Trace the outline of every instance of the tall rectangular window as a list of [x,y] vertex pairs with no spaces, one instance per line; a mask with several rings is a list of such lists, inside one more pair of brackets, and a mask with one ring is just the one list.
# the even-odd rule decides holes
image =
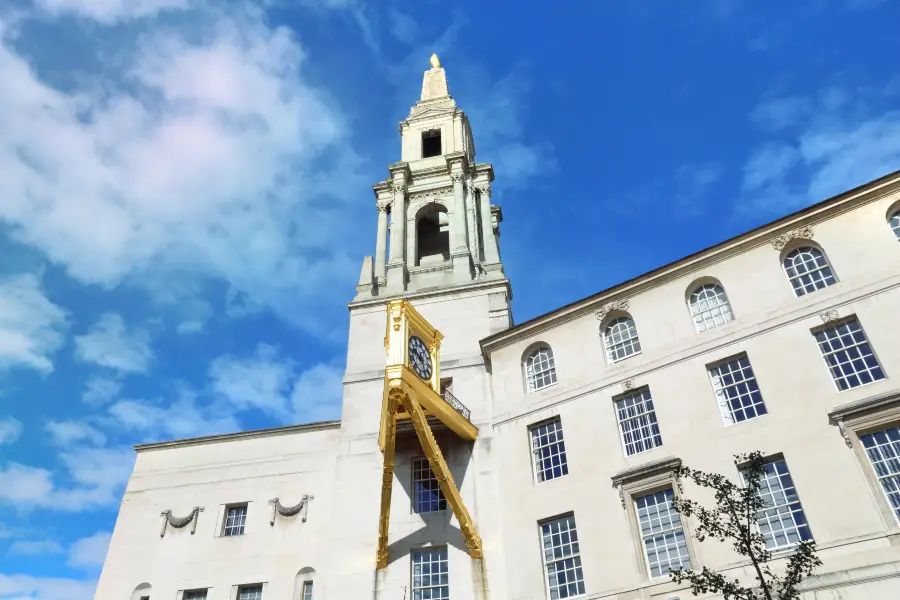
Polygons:
[[239,587],[238,592],[237,600],[262,600],[262,585],[255,585],[253,586],[243,586]]
[[861,435],[859,439],[865,449],[870,462],[894,513],[900,520],[900,427],[894,426],[877,432]]
[[726,423],[732,424],[766,414],[767,410],[765,405],[749,360],[746,355],[741,355],[709,367],[709,372],[712,383],[723,418]]
[[580,549],[574,516],[571,515],[540,524],[545,567],[550,600],[555,600],[577,596],[585,593],[585,588],[580,553]]
[[884,379],[884,374],[857,319],[853,319],[813,333],[833,378],[840,391],[846,390],[879,380]]
[[534,470],[537,481],[542,482],[566,475],[568,471],[561,421],[558,417],[549,421],[531,428],[531,438]]
[[649,389],[644,389],[627,394],[615,399],[615,407],[625,453],[630,456],[662,445],[661,435]]
[[761,476],[759,494],[765,503],[765,507],[757,513],[757,522],[760,532],[764,536],[767,548],[773,550],[788,548],[804,540],[812,539],[811,532],[789,471],[784,459],[778,459],[766,463],[763,475]]
[[248,506],[245,504],[243,505],[228,507],[226,513],[226,517],[224,531],[224,536],[236,536],[243,535],[245,527]]
[[412,600],[449,600],[449,573],[447,549],[444,547],[414,551],[412,558]]
[[186,590],[183,595],[182,600],[207,600],[207,589],[201,589],[197,590]]
[[679,567],[690,569],[691,565],[687,543],[680,515],[673,507],[674,491],[670,488],[666,490],[648,494],[635,498],[635,506],[640,528],[645,555],[651,577],[660,577]]
[[412,468],[413,473],[414,507],[414,513],[426,513],[447,510],[446,500],[442,492],[438,481],[432,470],[428,460],[422,457],[413,459]]
[[313,581],[307,581],[303,583],[302,594],[302,600],[312,600],[313,596]]

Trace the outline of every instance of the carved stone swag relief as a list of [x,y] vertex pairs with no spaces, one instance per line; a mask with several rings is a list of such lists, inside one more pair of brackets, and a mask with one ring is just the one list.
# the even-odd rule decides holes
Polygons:
[[199,518],[199,513],[204,511],[204,507],[195,506],[187,516],[183,517],[174,517],[171,510],[167,510],[161,513],[163,520],[160,532],[160,538],[164,537],[168,526],[178,529],[183,528],[189,524],[193,523],[190,532],[192,536],[195,532]]
[[770,243],[776,251],[780,251],[784,249],[791,240],[798,239],[813,239],[813,228],[809,225],[805,225],[779,235],[770,240]]
[[618,310],[627,312],[629,305],[628,299],[623,298],[606,303],[595,313],[597,320],[603,321],[609,313]]
[[306,522],[309,501],[314,499],[314,496],[308,495],[303,495],[299,503],[292,506],[285,506],[280,503],[280,499],[276,497],[270,500],[269,503],[272,507],[272,512],[270,520],[270,526],[274,526],[276,515],[280,515],[284,517],[292,517],[302,512],[301,518],[301,522]]

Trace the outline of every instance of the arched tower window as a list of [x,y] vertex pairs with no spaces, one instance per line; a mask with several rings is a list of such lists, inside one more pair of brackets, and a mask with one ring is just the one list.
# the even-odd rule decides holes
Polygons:
[[152,588],[150,584],[145,582],[137,586],[132,593],[131,600],[142,600],[151,598]]
[[557,383],[557,378],[555,368],[555,363],[552,351],[549,346],[540,346],[529,353],[525,361],[525,375],[527,391],[530,393]]
[[624,315],[611,319],[604,329],[604,342],[609,363],[618,361],[641,352],[641,347],[634,321],[630,316]]
[[446,208],[437,204],[430,204],[420,210],[416,219],[416,265],[426,266],[442,264],[450,260],[449,222]]
[[783,267],[791,283],[797,297],[804,295],[829,286],[836,283],[836,279],[825,255],[819,248],[810,245],[797,248],[786,255],[783,261]]
[[315,591],[314,587],[316,576],[316,571],[311,567],[305,567],[300,569],[295,577],[294,592],[291,600],[313,600],[319,598],[319,593]]
[[891,217],[889,220],[889,224],[894,233],[896,237],[900,240],[900,209],[898,209]]
[[717,283],[706,283],[695,287],[689,298],[688,303],[695,326],[697,332],[702,332],[734,320],[733,313],[723,287]]

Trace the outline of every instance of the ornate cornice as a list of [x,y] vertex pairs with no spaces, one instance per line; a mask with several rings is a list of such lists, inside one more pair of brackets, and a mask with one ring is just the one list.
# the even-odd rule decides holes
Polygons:
[[478,185],[477,189],[481,195],[486,196],[490,198],[492,194],[491,186],[488,182],[487,184]]
[[300,502],[292,506],[285,507],[280,502],[278,497],[268,500],[273,509],[270,520],[270,526],[274,526],[276,514],[286,517],[291,517],[296,515],[302,511],[301,521],[306,523],[308,505],[310,500],[314,499],[314,496],[304,494],[301,498]]
[[450,175],[450,179],[454,184],[459,183],[463,183],[465,179],[464,173],[460,172],[452,172]]
[[391,203],[387,202],[380,202],[375,205],[377,206],[376,207],[378,212],[390,212]]
[[452,194],[452,187],[448,186],[423,191],[413,192],[409,193],[409,199],[410,203],[425,200],[434,200],[443,196]]
[[629,307],[629,302],[627,298],[622,298],[606,303],[595,313],[597,320],[601,321],[604,320],[609,313],[616,310],[623,311],[627,311]]
[[781,234],[771,239],[770,243],[775,250],[780,251],[784,249],[791,240],[798,239],[812,239],[814,234],[813,230],[811,225],[805,225]]
[[391,189],[392,193],[397,194],[405,194],[407,189],[407,182],[400,180],[396,180],[391,183]]
[[179,530],[193,522],[190,533],[194,535],[199,517],[199,513],[204,511],[204,507],[195,506],[192,510],[190,514],[184,517],[174,517],[171,510],[166,510],[161,513],[163,520],[160,532],[160,538],[164,537],[168,525]]

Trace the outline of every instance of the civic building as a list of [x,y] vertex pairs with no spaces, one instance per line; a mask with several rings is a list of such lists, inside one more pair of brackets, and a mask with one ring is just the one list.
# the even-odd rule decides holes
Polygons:
[[893,173],[528,321],[514,324],[500,247],[501,209],[492,200],[493,166],[476,161],[475,139],[468,120],[449,92],[445,71],[434,56],[419,99],[400,125],[400,157],[373,188],[377,220],[374,257],[365,257],[350,310],[341,420],[139,445],[95,596],[96,600],[558,600],[686,600],[694,596],[667,576],[671,568],[709,568],[752,582],[751,568],[726,544],[693,538],[694,520],[675,513],[670,500],[678,495],[710,501],[703,491],[673,475],[679,464],[740,479],[732,456],[760,449],[768,459],[762,486],[768,502],[756,521],[781,566],[799,540],[815,540],[823,565],[803,585],[806,600],[900,599],[900,220],[900,172]]

